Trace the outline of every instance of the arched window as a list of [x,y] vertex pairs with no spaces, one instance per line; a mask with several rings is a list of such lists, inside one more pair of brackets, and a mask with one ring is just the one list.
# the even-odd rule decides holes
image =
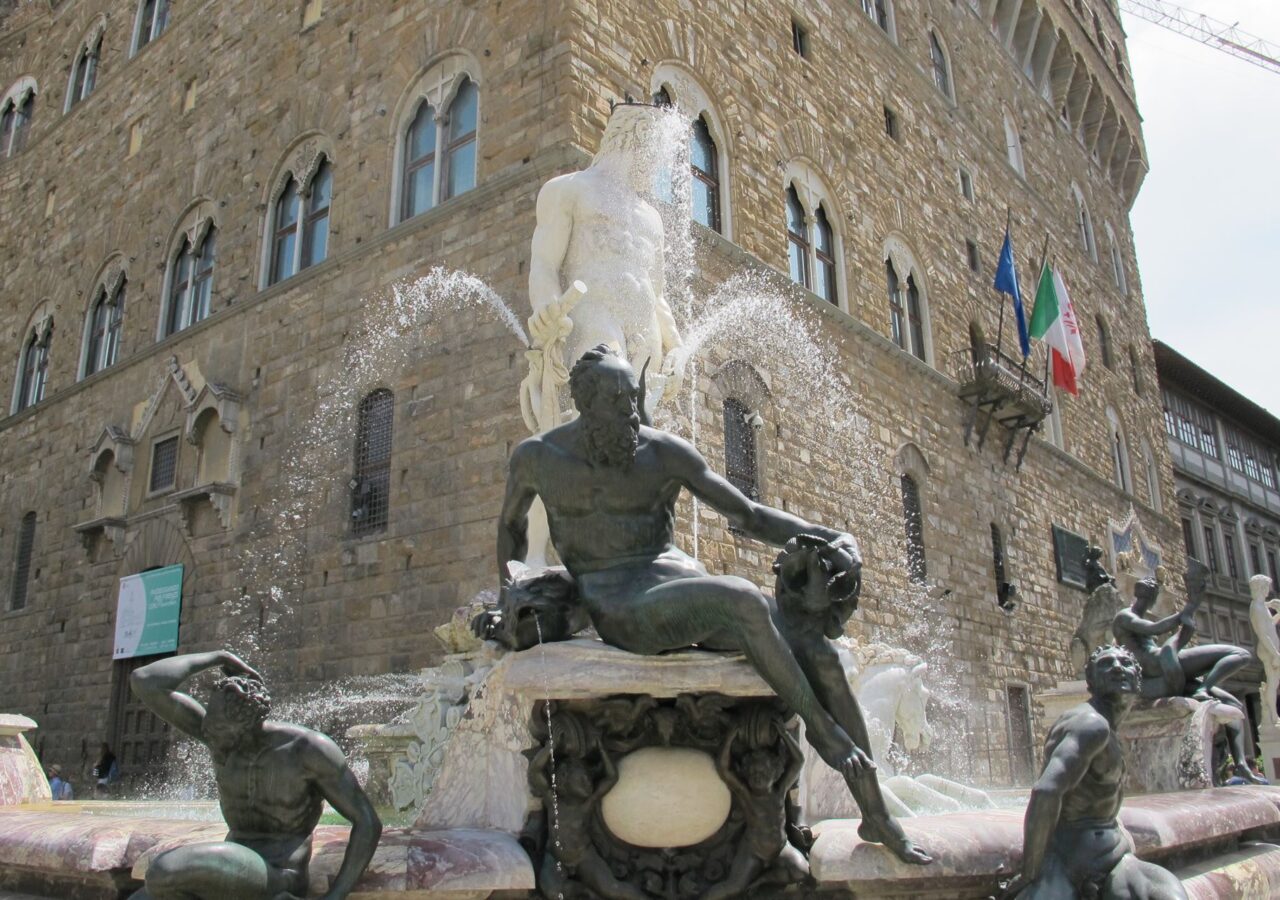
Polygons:
[[14,411],[16,412],[41,402],[45,395],[53,327],[52,318],[46,318],[32,329],[23,344],[20,356],[17,389],[15,396]]
[[81,46],[72,70],[66,105],[68,111],[91,94],[95,87],[97,70],[101,52],[103,38],[100,33],[94,41]]
[[18,610],[26,608],[36,525],[36,512],[30,511],[23,516],[19,527],[11,591],[10,610]]
[[953,86],[949,62],[941,42],[935,30],[929,29],[929,47],[933,78],[938,89],[949,99],[954,99]]
[[809,262],[809,253],[810,247],[807,235],[808,231],[804,209],[801,204],[794,186],[789,185],[786,190],[786,219],[790,276],[792,281],[808,289],[812,284]]
[[789,269],[792,280],[834,305],[840,305],[842,272],[838,209],[830,190],[814,166],[803,160],[795,160],[787,166],[785,198]]
[[922,360],[927,361],[924,315],[921,293],[913,272],[908,272],[904,279],[898,271],[893,259],[889,258],[885,262],[890,314],[891,337],[899,347]]
[[861,0],[863,12],[879,27],[892,38],[892,17],[891,0]]
[[818,205],[814,218],[814,292],[824,299],[833,304],[837,303],[835,246],[833,232],[823,204]]
[[269,232],[272,241],[267,284],[271,285],[287,279],[299,271],[324,260],[327,255],[330,205],[332,198],[332,167],[327,157],[319,164],[307,185],[300,185],[296,177],[289,177],[274,203]]
[[1113,277],[1114,284],[1121,295],[1127,295],[1127,279],[1125,272],[1123,256],[1115,233],[1110,224],[1106,223],[1105,228],[1108,239],[1110,251]]
[[[1151,448],[1144,439],[1142,449],[1144,470],[1150,504],[1158,514],[1163,514],[1163,507],[1161,495],[1159,475]],[[1255,560],[1255,573],[1259,571]]]
[[1108,408],[1106,414],[1111,434],[1111,443],[1114,483],[1123,491],[1127,493],[1131,492],[1132,486],[1130,475],[1129,458],[1127,446],[1118,417],[1113,409]]
[[1004,130],[1005,134],[1007,157],[1009,163],[1018,174],[1025,176],[1025,167],[1023,151],[1019,130],[1011,115],[1010,111],[1006,108],[1003,115]]
[[478,89],[474,81],[464,74],[454,95],[443,115],[425,98],[421,100],[403,138],[400,219],[406,220],[422,213],[447,200],[473,188],[476,183],[476,151],[478,112]]
[[1072,194],[1076,209],[1078,235],[1081,247],[1093,262],[1097,262],[1098,258],[1095,238],[1091,216],[1082,193],[1078,186],[1072,185]]
[[1095,321],[1097,332],[1099,350],[1104,367],[1114,370],[1114,359],[1112,351],[1109,329],[1104,318],[1101,314],[1095,314]]
[[106,285],[100,286],[89,314],[90,318],[83,374],[85,378],[118,362],[121,339],[123,312],[126,296],[126,280],[122,278],[116,288],[111,293]]
[[168,336],[184,329],[206,318],[211,313],[211,292],[216,256],[216,227],[209,226],[198,247],[193,248],[190,238],[184,237],[181,246],[172,261],[169,292],[166,308],[163,336]]
[[726,398],[723,403],[723,422],[725,447],[726,479],[751,500],[759,500],[759,479],[757,457],[756,424],[759,420],[758,414],[748,409],[745,403],[735,398]]
[[691,192],[693,219],[716,232],[721,232],[718,151],[704,116],[700,115],[693,121],[691,129],[690,152],[692,175]]
[[365,396],[359,405],[356,434],[355,465],[351,516],[353,532],[358,535],[384,530],[388,524],[390,488],[390,465],[393,430],[394,396],[390,390],[378,389]]
[[135,54],[152,41],[159,37],[167,27],[168,21],[170,4],[169,0],[140,0],[135,33],[133,53]]
[[990,529],[992,548],[993,572],[995,581],[997,605],[1007,612],[1011,612],[1015,605],[1013,584],[1008,580],[1004,540],[999,527],[996,523],[990,523]]
[[919,488],[914,477],[908,474],[902,474],[900,480],[906,541],[906,559],[908,574],[911,580],[916,583],[924,583],[927,573],[922,513]]
[[[726,151],[726,132],[705,88],[700,84],[694,73],[677,64],[666,62],[655,66],[650,82],[655,105],[677,108],[690,124],[689,138],[691,218],[717,232],[728,236],[731,231],[728,207],[728,157]],[[673,180],[665,168],[658,176],[658,197],[670,203],[675,201]]]
[[1138,396],[1142,396],[1144,392],[1144,386],[1142,378],[1140,360],[1136,349],[1134,345],[1130,344],[1128,348],[1128,354],[1134,391]]
[[25,146],[34,112],[35,88],[29,88],[15,96],[10,96],[0,109],[0,157],[10,157],[21,151]]

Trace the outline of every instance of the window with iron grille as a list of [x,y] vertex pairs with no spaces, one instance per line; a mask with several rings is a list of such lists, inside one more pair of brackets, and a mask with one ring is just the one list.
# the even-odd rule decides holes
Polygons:
[[378,389],[365,396],[359,405],[356,435],[355,472],[352,484],[353,494],[351,511],[353,532],[358,535],[384,530],[388,524],[390,484],[390,464],[393,429],[394,396],[390,390]]
[[153,446],[148,492],[153,493],[174,489],[176,483],[176,472],[178,457],[178,437],[174,436],[157,442]]
[[901,487],[907,550],[907,566],[909,576],[913,582],[924,583],[927,573],[922,515],[918,485],[911,475],[901,475]]
[[1260,551],[1258,545],[1254,543],[1249,543],[1249,551],[1252,574],[1262,574]]
[[30,511],[23,516],[19,530],[16,560],[13,577],[10,608],[15,611],[26,607],[36,524],[36,512]]
[[759,499],[756,434],[752,422],[753,415],[745,404],[735,398],[728,398],[723,402],[726,478],[746,496],[754,501]]

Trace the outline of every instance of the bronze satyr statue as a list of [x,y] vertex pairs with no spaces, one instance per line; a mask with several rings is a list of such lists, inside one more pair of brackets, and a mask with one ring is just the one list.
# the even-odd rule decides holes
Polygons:
[[1066,900],[1070,898],[1095,898],[1099,900],[1184,900],[1187,896],[1179,880],[1167,870],[1138,859],[1116,818],[1122,805],[1125,763],[1118,735],[1120,725],[1140,696],[1141,668],[1134,656],[1123,648],[1109,645],[1097,649],[1085,668],[1090,699],[1065,712],[1050,729],[1045,746],[1045,765],[1032,791],[1025,815],[1021,874],[1004,890],[1004,896],[1027,900]]
[[[1222,702],[1244,711],[1244,705],[1234,696],[1217,685],[1249,662],[1252,655],[1244,648],[1222,644],[1188,645],[1196,633],[1194,614],[1203,597],[1207,568],[1193,560],[1186,576],[1189,600],[1182,610],[1155,621],[1145,618],[1158,596],[1159,586],[1155,580],[1147,579],[1135,585],[1133,605],[1118,612],[1111,627],[1117,641],[1139,660],[1143,675],[1143,696],[1149,699],[1184,696],[1205,702]],[[1246,762],[1243,726],[1239,720],[1223,725],[1234,758],[1236,774],[1253,783],[1266,783],[1250,770]],[[1158,644],[1156,638],[1164,634],[1171,635],[1163,642]]]
[[[137,669],[130,678],[133,690],[150,710],[180,731],[206,745],[211,753],[222,813],[229,828],[225,841],[191,844],[164,852],[151,863],[143,890],[133,895],[133,900],[298,900],[307,892],[313,832],[326,801],[353,824],[341,869],[323,900],[345,900],[373,857],[381,832],[380,820],[337,745],[327,736],[304,727],[267,720],[271,700],[259,674],[230,652],[219,651],[166,658]],[[215,685],[207,708],[178,689],[189,677],[220,666],[224,675]]]
[[778,547],[806,534],[826,548],[820,556],[822,607],[819,631],[833,637],[834,622],[856,605],[862,563],[853,537],[752,501],[714,471],[694,447],[678,437],[642,424],[644,388],[631,366],[604,344],[586,353],[572,368],[569,387],[580,418],[523,441],[512,454],[497,543],[498,574],[506,591],[512,562],[525,559],[529,508],[537,496],[543,500],[548,516],[551,538],[601,639],[630,652],[651,655],[696,645],[710,650],[741,651],[774,691],[804,721],[808,738],[824,761],[842,774],[863,813],[860,836],[884,844],[907,863],[925,864],[932,859],[912,843],[886,811],[870,755],[867,732],[843,670],[824,663],[828,645],[802,630],[751,582],[734,576],[710,576],[700,563],[674,547],[675,504],[683,488],[719,512],[745,534]]

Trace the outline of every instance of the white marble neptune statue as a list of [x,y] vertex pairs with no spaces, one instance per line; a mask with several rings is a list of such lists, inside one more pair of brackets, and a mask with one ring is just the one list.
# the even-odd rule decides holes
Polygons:
[[[679,392],[684,362],[683,343],[664,292],[665,242],[662,217],[650,201],[663,161],[659,124],[663,111],[653,106],[628,102],[615,105],[595,157],[586,169],[553,178],[544,184],[538,195],[528,285],[531,306],[529,372],[520,387],[521,412],[533,433],[547,432],[572,416],[561,407],[561,388],[567,383],[570,366],[590,348],[608,343],[638,371],[646,366],[646,413],[651,415],[657,404]],[[545,564],[548,530],[540,500],[529,513],[529,564]]]
[[1280,724],[1277,717],[1277,689],[1280,685],[1280,638],[1277,634],[1277,623],[1280,619],[1280,600],[1268,600],[1272,585],[1271,579],[1265,575],[1257,574],[1250,579],[1251,600],[1250,607],[1250,620],[1257,639],[1256,653],[1264,668],[1264,678],[1261,694],[1261,702],[1266,724],[1271,725]]

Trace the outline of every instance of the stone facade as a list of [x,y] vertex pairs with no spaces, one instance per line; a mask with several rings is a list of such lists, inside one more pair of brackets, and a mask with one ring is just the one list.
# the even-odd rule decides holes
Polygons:
[[[110,661],[118,578],[155,565],[185,564],[182,649],[232,642],[254,651],[275,682],[303,687],[348,675],[412,671],[441,657],[429,630],[492,581],[492,545],[507,452],[525,433],[516,399],[525,348],[495,316],[443,311],[392,377],[351,387],[352,398],[379,386],[395,393],[388,528],[359,538],[350,534],[351,414],[316,417],[330,385],[341,382],[367,310],[385,303],[393,284],[440,265],[475,272],[522,317],[536,190],[549,176],[584,166],[604,127],[610,98],[648,95],[676,72],[705,96],[721,156],[726,238],[694,226],[695,297],[746,271],[760,290],[787,296],[793,321],[806,322],[821,358],[806,361],[720,336],[698,355],[695,399],[671,419],[723,467],[723,400],[733,395],[757,413],[761,499],[857,533],[869,565],[860,628],[871,638],[912,646],[930,660],[953,739],[933,763],[996,784],[1026,775],[1031,732],[1009,719],[1010,686],[1038,691],[1071,676],[1068,646],[1085,594],[1058,581],[1050,530],[1055,524],[1102,543],[1109,524],[1135,514],[1171,572],[1183,567],[1173,491],[1127,214],[1146,167],[1116,11],[1053,0],[895,0],[883,29],[855,4],[535,2],[407,3],[388,13],[351,3],[250,4],[242,0],[175,5],[166,30],[131,56],[138,11],[133,0],[75,0],[23,5],[0,22],[0,82],[36,79],[36,111],[22,149],[0,162],[0,235],[8,263],[0,282],[0,331],[9,346],[0,386],[16,395],[22,344],[46,315],[54,321],[44,400],[0,422],[0,572],[16,572],[25,515],[36,512],[24,607],[15,609],[8,578],[0,639],[5,705],[40,720],[35,742],[48,760],[74,761],[119,726],[121,664]],[[1090,360],[1079,398],[1068,398],[1016,468],[998,424],[982,450],[964,443],[965,404],[959,398],[973,328],[1012,347],[990,280],[1007,212],[1013,220],[1028,307],[1043,240],[1072,290]],[[476,188],[396,225],[397,145],[423,84],[445,61],[464,66],[480,89]],[[266,289],[264,240],[281,177],[323,149],[334,173],[328,259]],[[825,204],[839,250],[836,305],[789,284],[783,197],[790,177]],[[171,259],[182,233],[207,216],[219,231],[210,316],[158,340]],[[685,501],[680,532],[713,571],[748,571],[765,583],[772,554]],[[116,271],[128,279],[119,362],[80,379],[90,303]],[[288,467],[300,448],[320,447],[310,514],[292,524],[286,606],[264,600],[284,538],[272,507],[299,490]],[[926,342],[920,360],[892,342],[885,278],[887,254],[924,294]],[[928,576],[922,587],[907,576],[899,476],[908,472],[920,485]],[[64,98],[78,46],[105,22],[96,89],[64,114]],[[155,441],[180,434],[175,491],[144,491]],[[853,430],[817,414],[807,387],[817,374],[841,387]],[[1008,576],[1021,590],[1011,615],[997,607],[990,525],[1001,528]],[[935,79],[930,28],[948,63],[949,92]],[[1118,485],[1108,408],[1124,436]],[[1010,165],[1010,125],[1020,140],[1025,175]],[[1098,316],[1110,336],[1111,366],[1097,347]],[[1045,366],[1038,348],[1026,371],[1034,378]],[[1152,477],[1142,476],[1140,447],[1150,451]],[[965,241],[981,255],[972,272]]]
[[[1169,346],[1155,340],[1155,356],[1165,412],[1166,439],[1173,466],[1177,503],[1186,554],[1202,561],[1210,569],[1205,602],[1197,612],[1197,624],[1202,641],[1239,645],[1257,652],[1257,638],[1250,624],[1250,577],[1262,573],[1277,583],[1277,560],[1280,556],[1280,485],[1277,481],[1277,448],[1280,444],[1280,421]],[[1259,689],[1264,673],[1256,659],[1240,670],[1224,686],[1245,703],[1251,720],[1250,749],[1255,747],[1260,729],[1268,724]]]

